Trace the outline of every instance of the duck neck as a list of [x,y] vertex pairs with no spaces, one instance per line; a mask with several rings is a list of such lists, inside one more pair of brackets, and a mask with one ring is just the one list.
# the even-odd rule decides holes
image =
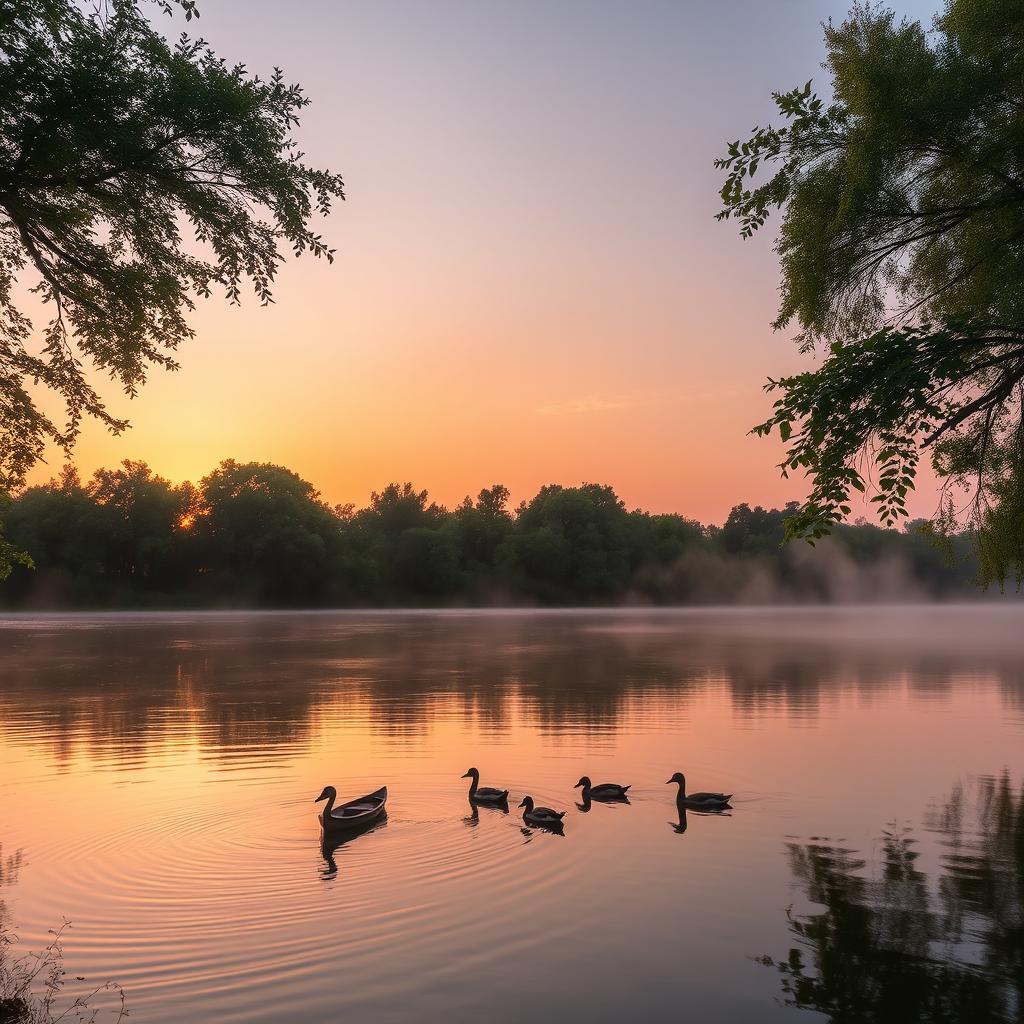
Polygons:
[[591,784],[588,780],[582,788],[582,798],[585,803],[590,801],[591,797]]
[[677,802],[682,802],[686,800],[686,791],[685,782],[677,782],[678,787]]
[[474,797],[477,791],[479,782],[479,777],[475,775],[470,776],[471,780],[469,791],[469,795],[471,798]]
[[336,797],[336,793],[330,793],[327,798],[322,814],[323,819],[326,820],[331,817]]

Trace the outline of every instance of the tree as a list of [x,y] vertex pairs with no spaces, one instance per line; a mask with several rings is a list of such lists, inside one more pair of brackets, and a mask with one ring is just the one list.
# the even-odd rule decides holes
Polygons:
[[501,544],[513,529],[513,519],[507,508],[510,492],[506,486],[498,484],[480,491],[475,504],[468,495],[461,505],[456,508],[451,518],[456,535],[463,568],[473,576],[486,576],[494,568],[496,555]]
[[30,558],[36,573],[17,573],[10,578],[8,593],[22,600],[31,595],[40,594],[46,602],[91,604],[104,599],[114,568],[115,539],[118,529],[116,510],[102,506],[82,483],[76,471],[67,465],[59,477],[44,485],[25,489],[10,505],[4,515],[4,524],[13,544]]
[[[773,96],[785,125],[755,128],[748,140],[734,142],[716,165],[726,171],[719,219],[737,219],[744,238],[762,228],[773,209],[784,209],[777,242],[783,276],[777,330],[795,324],[802,349],[825,348],[820,368],[769,382],[766,390],[779,393],[772,415],[753,429],[762,436],[776,431],[788,446],[782,472],[805,471],[811,478],[810,496],[787,522],[787,536],[817,539],[850,513],[850,494],[871,488],[884,524],[903,517],[921,456],[928,453],[945,486],[935,525],[941,535],[966,520],[978,539],[982,582],[1003,581],[1010,572],[1024,573],[1024,418],[1024,46],[1024,9],[1017,0],[948,0],[930,37],[918,22],[897,21],[891,11],[858,2],[841,26],[825,25],[826,61],[834,98],[828,105],[807,85]],[[972,499],[959,509],[952,497],[963,486]],[[755,188],[750,179],[769,166],[772,176]]]
[[[4,535],[4,527],[0,524],[0,583],[8,577],[15,566],[21,566],[27,569],[34,568],[34,562],[30,555],[23,549],[7,540]],[[12,502],[11,495],[7,492],[0,489],[0,514],[7,512]]]
[[[247,281],[263,304],[269,303],[283,247],[331,259],[333,254],[311,224],[315,216],[328,214],[334,200],[344,198],[341,177],[306,165],[291,136],[308,99],[277,70],[266,80],[217,58],[206,43],[183,35],[173,46],[146,20],[140,0],[108,0],[92,9],[73,0],[4,0],[0,5],[0,489],[19,486],[49,441],[69,449],[85,416],[96,417],[117,433],[128,424],[111,413],[87,377],[89,367],[107,374],[134,397],[152,365],[175,369],[174,350],[193,333],[185,318],[197,299],[218,290],[236,304]],[[60,424],[35,404],[34,384],[50,389],[63,403],[66,421]],[[36,352],[33,312],[22,299],[27,284],[50,312]],[[156,9],[182,8],[188,21],[196,12],[193,0],[157,0]]]
[[448,530],[414,527],[403,532],[397,540],[394,556],[394,581],[402,592],[430,598],[442,597],[455,593],[460,582],[458,554],[453,536]]
[[139,461],[97,471],[85,485],[70,465],[50,484],[23,489],[0,513],[12,542],[35,561],[36,571],[16,570],[0,586],[0,605],[7,607],[297,606],[490,605],[499,602],[574,605],[629,603],[669,604],[761,600],[779,596],[796,601],[961,595],[973,564],[966,534],[951,539],[965,563],[955,571],[945,564],[942,551],[916,529],[892,530],[865,523],[840,524],[820,555],[781,546],[785,518],[795,510],[734,506],[723,527],[707,527],[678,515],[628,511],[609,485],[547,486],[511,515],[507,488],[496,484],[448,512],[410,485],[390,485],[374,495],[368,508],[327,507],[311,484],[282,466],[225,461],[196,486],[168,483]]
[[110,560],[117,576],[131,577],[149,587],[160,589],[170,586],[187,572],[186,543],[189,529],[199,511],[199,494],[190,483],[175,486],[152,471],[146,463],[126,459],[118,470],[97,469],[87,491],[98,504],[117,513]]
[[629,582],[631,569],[629,557],[629,521],[625,506],[609,485],[586,484],[573,488],[551,485],[544,486],[530,502],[520,507],[515,532],[502,547],[506,571],[519,579],[519,585],[542,600],[562,603],[602,601],[617,597]]
[[370,507],[359,514],[360,522],[367,528],[394,538],[409,528],[426,527],[438,524],[445,510],[433,503],[429,503],[427,490],[417,491],[410,482],[402,484],[391,483],[380,492],[372,492]]
[[787,504],[784,510],[767,510],[758,505],[752,509],[746,502],[732,508],[718,536],[718,541],[727,554],[768,554],[777,549],[783,538],[785,518],[798,512],[796,504]]
[[194,522],[204,563],[216,595],[262,603],[293,605],[319,603],[329,581],[333,550],[338,541],[339,522],[311,485],[284,467],[260,463],[240,464],[227,459],[201,482],[201,511]]

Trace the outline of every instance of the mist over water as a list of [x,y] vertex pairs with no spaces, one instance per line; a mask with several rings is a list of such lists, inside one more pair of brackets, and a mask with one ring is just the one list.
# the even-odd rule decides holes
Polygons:
[[[868,1019],[1014,1020],[1019,1008],[1019,936],[1024,718],[1021,611],[1014,607],[943,606],[918,608],[476,613],[181,614],[11,617],[0,621],[0,874],[0,902],[28,947],[68,917],[68,972],[124,984],[133,1021],[227,1020],[520,1020],[531,1001],[553,1019],[750,1021],[825,1020],[845,1005]],[[387,821],[347,842],[322,844],[313,799],[328,782],[349,798],[389,785]],[[737,793],[731,815],[678,814],[667,777],[684,770],[692,787]],[[573,783],[582,775],[632,785],[629,805],[577,807]],[[523,795],[567,812],[563,837],[524,829],[515,807]],[[510,812],[469,806],[462,773],[479,766],[483,784],[510,788]],[[920,1002],[895,1004],[885,971],[893,962],[919,982]],[[834,973],[837,956],[868,973],[868,985]],[[865,991],[890,994],[872,1005]]]
[[923,604],[940,601],[1012,603],[1018,595],[1001,593],[995,588],[982,592],[970,581],[976,570],[960,564],[957,573],[948,572],[942,589],[916,569],[909,557],[897,551],[879,553],[869,559],[857,560],[847,545],[827,537],[812,548],[806,544],[791,544],[767,556],[726,554],[707,550],[692,550],[667,568],[646,568],[637,573],[628,604],[649,605],[652,591],[671,603],[699,606],[715,605],[764,608],[791,605],[856,605]]

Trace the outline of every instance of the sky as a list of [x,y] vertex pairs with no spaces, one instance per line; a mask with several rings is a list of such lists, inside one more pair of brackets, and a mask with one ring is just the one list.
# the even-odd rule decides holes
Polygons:
[[[720,523],[736,502],[776,504],[804,495],[806,483],[779,479],[780,445],[747,434],[771,409],[763,380],[812,365],[786,334],[771,331],[779,284],[772,229],[744,243],[731,223],[715,222],[721,176],[712,163],[729,142],[772,117],[770,93],[814,80],[823,91],[821,20],[842,17],[848,4],[803,0],[621,3],[590,0],[355,2],[348,0],[200,0],[199,30],[219,54],[265,75],[278,65],[311,96],[298,135],[309,162],[343,174],[348,198],[322,227],[338,255],[332,266],[305,256],[284,265],[270,309],[249,298],[238,309],[217,298],[203,303],[191,319],[197,337],[179,352],[180,372],[157,371],[134,402],[108,389],[112,409],[134,425],[119,438],[89,426],[75,451],[81,471],[141,458],[171,480],[199,479],[224,458],[282,463],[314,483],[328,502],[365,504],[371,491],[407,479],[448,505],[497,482],[508,486],[516,503],[546,484],[612,484],[628,505]],[[915,2],[899,10],[927,21],[935,7]],[[49,478],[63,460],[55,451],[33,479]],[[931,513],[935,497],[926,490],[911,509]]]

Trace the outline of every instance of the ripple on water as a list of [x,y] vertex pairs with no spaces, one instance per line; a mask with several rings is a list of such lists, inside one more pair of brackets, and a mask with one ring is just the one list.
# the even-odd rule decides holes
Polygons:
[[[460,951],[466,963],[482,969],[499,955],[487,940],[497,926],[506,938],[501,956],[527,949],[539,939],[534,908],[571,881],[570,860],[543,848],[524,850],[520,815],[482,807],[474,821],[468,802],[453,797],[450,784],[417,792],[416,805],[393,800],[390,815],[374,830],[339,843],[331,852],[338,873],[331,875],[309,803],[289,799],[268,804],[252,802],[229,817],[198,804],[170,808],[149,818],[101,830],[59,833],[33,851],[37,860],[60,866],[62,896],[77,924],[68,937],[78,972],[96,976],[116,963],[120,983],[146,993],[143,1004],[179,986],[198,999],[240,985],[278,986],[321,968],[360,973],[360,998],[396,983],[380,964],[421,960],[432,945]],[[538,856],[544,861],[541,871],[528,862]]]
[[[851,639],[815,616],[813,644],[774,635],[785,621],[710,614],[658,618],[648,631],[635,615],[596,632],[574,616],[383,617],[160,617],[24,628],[0,625],[0,822],[5,854],[23,847],[25,863],[0,895],[29,949],[65,914],[75,923],[66,943],[71,973],[122,981],[138,1024],[355,1020],[457,1020],[579,1017],[784,1021],[775,974],[751,966],[750,956],[792,949],[787,906],[802,887],[786,836],[847,836],[844,845],[872,857],[885,822],[914,820],[964,772],[1007,772],[1016,785],[1022,773],[1019,650],[960,644],[977,622],[957,631],[948,617],[925,639],[879,648],[872,628]],[[324,852],[310,797],[328,779],[349,795],[375,788],[377,775],[391,783],[390,815],[380,826]],[[737,790],[732,817],[691,814],[680,836],[668,776],[684,770],[692,789]],[[471,762],[514,789],[508,816],[484,807],[472,816],[458,775]],[[973,840],[966,828],[949,850],[925,843],[920,863],[929,874],[936,863],[971,893],[986,874],[963,852]],[[632,783],[631,804],[576,811],[572,784],[584,771],[597,781]],[[542,804],[568,809],[564,838],[523,830],[516,804],[524,790]],[[524,977],[546,998],[542,1012],[516,1003]],[[56,806],[63,831],[40,809]]]

